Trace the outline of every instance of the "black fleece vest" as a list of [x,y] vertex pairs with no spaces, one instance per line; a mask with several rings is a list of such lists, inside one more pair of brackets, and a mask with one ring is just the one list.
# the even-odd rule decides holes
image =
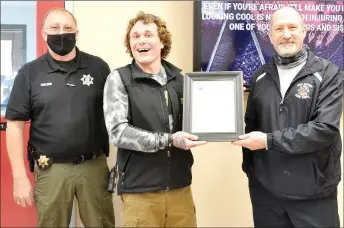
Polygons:
[[[167,83],[163,86],[141,70],[134,61],[130,64],[124,67],[118,69],[120,76],[129,98],[129,109],[128,116],[129,124],[137,128],[156,133],[170,133],[168,116],[172,110],[173,118],[173,132],[182,131],[182,113],[183,109],[182,105],[183,95],[183,77],[178,68],[163,59],[162,64],[165,69],[167,76]],[[119,174],[118,189],[118,193],[135,193],[150,192],[180,188],[185,187],[191,184],[191,167],[193,163],[193,158],[191,152],[172,147],[168,147],[155,153],[148,153],[118,148],[117,158]],[[166,106],[165,91],[168,92],[171,111]]]

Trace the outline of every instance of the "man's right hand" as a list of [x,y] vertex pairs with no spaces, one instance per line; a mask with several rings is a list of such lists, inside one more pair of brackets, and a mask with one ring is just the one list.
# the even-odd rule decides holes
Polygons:
[[30,181],[27,176],[23,177],[14,178],[13,195],[14,199],[18,205],[23,206],[21,207],[32,206],[33,204],[33,189],[31,184]]
[[187,150],[197,146],[202,145],[208,143],[205,141],[196,141],[198,138],[198,136],[190,134],[185,132],[180,131],[175,133],[172,136],[172,143],[174,147],[177,147],[184,150]]

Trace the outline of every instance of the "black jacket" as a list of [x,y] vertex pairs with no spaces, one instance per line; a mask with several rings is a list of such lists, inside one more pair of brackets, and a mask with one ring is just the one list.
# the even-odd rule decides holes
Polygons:
[[277,68],[272,60],[257,71],[254,75],[252,81],[252,86],[248,99],[247,108],[245,116],[246,132],[259,131],[268,133],[268,150],[252,151],[243,149],[243,169],[249,176],[254,175],[268,190],[281,197],[291,199],[306,199],[323,197],[335,193],[341,177],[340,159],[342,147],[339,127],[342,110],[343,82],[343,73],[333,64],[326,60],[317,57],[310,51],[307,62],[293,80],[285,95],[283,101],[280,91],[280,85]]
[[[183,93],[183,77],[177,67],[166,61],[162,61],[162,64],[165,69],[167,76],[167,84],[163,86],[150,77],[145,74],[134,62],[122,68],[118,69],[124,86],[128,94],[129,102],[129,124],[135,127],[152,132],[163,133],[169,133],[169,111],[165,103],[164,91],[167,90],[169,95],[173,116],[173,132],[182,130],[182,113],[183,109],[182,105]],[[117,158],[119,174],[118,189],[118,193],[135,193],[150,192],[175,189],[185,187],[191,185],[191,168],[193,164],[193,157],[190,150],[187,151],[173,147],[153,153],[148,153],[120,148],[118,148]]]

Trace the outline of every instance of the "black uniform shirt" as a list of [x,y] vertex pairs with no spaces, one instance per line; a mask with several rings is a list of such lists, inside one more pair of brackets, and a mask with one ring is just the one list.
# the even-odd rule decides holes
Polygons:
[[108,65],[102,59],[77,50],[76,61],[68,71],[62,67],[47,53],[39,58],[23,66],[19,71],[16,77],[8,104],[5,117],[9,120],[19,120],[24,121],[31,120],[29,143],[37,150],[42,153],[55,157],[71,157],[83,154],[97,152],[108,147],[108,137],[105,125],[103,110],[103,90],[106,79],[110,72]]

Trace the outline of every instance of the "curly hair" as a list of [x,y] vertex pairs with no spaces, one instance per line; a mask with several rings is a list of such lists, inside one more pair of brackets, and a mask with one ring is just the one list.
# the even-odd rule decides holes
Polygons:
[[128,26],[126,30],[126,32],[124,44],[126,48],[126,52],[129,53],[132,58],[133,58],[132,52],[130,46],[130,32],[134,25],[139,21],[141,21],[145,24],[155,23],[157,26],[158,31],[158,35],[160,40],[164,46],[162,50],[161,51],[161,58],[164,59],[167,57],[170,52],[172,43],[171,34],[166,27],[166,22],[164,22],[161,18],[151,14],[147,14],[141,11],[134,18],[129,21]]

